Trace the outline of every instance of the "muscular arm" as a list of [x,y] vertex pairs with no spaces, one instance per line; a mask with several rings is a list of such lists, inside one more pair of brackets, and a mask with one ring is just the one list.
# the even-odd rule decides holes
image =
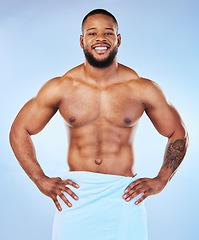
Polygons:
[[59,80],[59,78],[50,81],[42,87],[37,96],[29,101],[21,110],[17,116],[11,128],[10,135],[10,143],[13,150],[17,159],[24,170],[37,186],[43,194],[51,197],[59,211],[62,210],[60,205],[57,199],[57,194],[70,208],[72,205],[68,200],[63,193],[63,190],[69,194],[76,200],[78,199],[76,195],[67,187],[64,185],[69,184],[75,187],[79,187],[77,184],[70,180],[65,180],[63,181],[59,178],[50,178],[45,175],[37,160],[36,155],[35,149],[33,143],[31,139],[31,135],[39,133],[53,116],[57,112],[60,99],[60,94],[61,90]]
[[188,135],[185,127],[180,116],[174,107],[169,103],[167,101],[164,95],[159,87],[156,84],[152,83],[147,92],[146,108],[145,110],[147,115],[148,115],[156,129],[158,130],[160,134],[168,138],[168,143],[165,151],[163,164],[157,177],[161,179],[166,184],[172,177],[175,173],[182,161],[185,155],[187,149],[188,143]]
[[34,182],[42,176],[45,175],[44,174],[38,162],[37,162],[35,150],[33,143],[30,136],[38,133],[44,128],[47,123],[57,111],[57,106],[53,104],[51,100],[45,95],[48,95],[48,87],[46,86],[40,91],[36,97],[32,99],[27,103],[25,105],[18,114],[12,125],[10,133],[10,140],[11,146],[20,164],[27,174]]
[[185,155],[187,149],[188,143],[188,135],[184,125],[180,116],[176,110],[166,99],[160,88],[154,83],[148,80],[143,79],[143,92],[145,108],[145,111],[148,116],[159,133],[164,136],[168,138],[168,143],[165,151],[163,164],[157,176],[153,179],[147,178],[138,179],[138,180],[131,183],[125,191],[123,198],[128,201],[132,199],[142,193],[141,199],[137,200],[135,204],[139,204],[141,202],[147,197],[154,194],[161,192],[168,182],[172,177],[175,173],[180,165]]

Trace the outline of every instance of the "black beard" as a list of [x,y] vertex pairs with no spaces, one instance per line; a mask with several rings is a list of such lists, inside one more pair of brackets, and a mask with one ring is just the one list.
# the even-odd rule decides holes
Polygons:
[[106,59],[102,60],[98,60],[95,58],[93,56],[89,51],[88,53],[88,50],[83,48],[84,53],[87,60],[91,66],[98,68],[106,68],[110,66],[113,62],[114,59],[117,54],[118,50],[118,49],[117,45],[110,53],[109,55]]

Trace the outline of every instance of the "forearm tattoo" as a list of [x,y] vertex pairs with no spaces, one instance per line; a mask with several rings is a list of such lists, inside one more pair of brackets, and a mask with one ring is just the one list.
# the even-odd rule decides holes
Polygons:
[[169,144],[167,148],[164,160],[163,166],[167,168],[165,169],[172,169],[172,172],[173,174],[178,167],[182,161],[185,154],[185,141],[181,139],[178,139],[174,142]]

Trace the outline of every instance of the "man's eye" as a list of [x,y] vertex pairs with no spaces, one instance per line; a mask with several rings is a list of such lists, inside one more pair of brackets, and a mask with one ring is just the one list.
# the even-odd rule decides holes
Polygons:
[[114,34],[107,32],[109,33],[105,33],[105,35],[112,35]]
[[96,33],[89,33],[89,35],[96,35]]

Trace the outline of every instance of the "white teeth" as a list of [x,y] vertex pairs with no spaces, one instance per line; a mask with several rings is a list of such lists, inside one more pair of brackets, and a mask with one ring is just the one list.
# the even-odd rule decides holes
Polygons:
[[106,50],[108,48],[106,47],[95,47],[95,49],[100,50]]

